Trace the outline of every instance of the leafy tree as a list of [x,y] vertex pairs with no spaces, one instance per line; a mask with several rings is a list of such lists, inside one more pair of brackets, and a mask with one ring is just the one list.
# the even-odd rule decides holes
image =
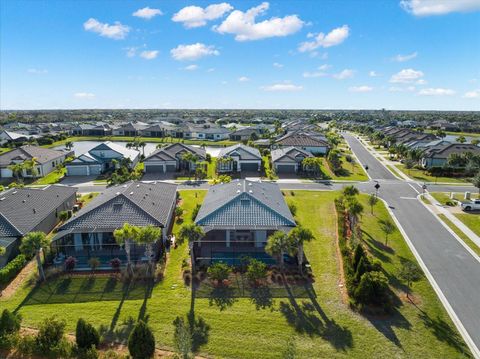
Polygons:
[[303,247],[305,242],[311,242],[314,238],[312,231],[308,229],[301,226],[298,226],[292,229],[288,235],[288,240],[289,238],[290,245],[296,247],[294,250],[296,252],[298,264],[300,272],[303,271],[304,251]]
[[457,142],[462,144],[466,142],[466,140],[465,136],[462,135],[456,138],[456,140]]
[[472,145],[476,145],[476,146],[480,144],[480,139],[476,138],[474,139],[472,139],[471,142]]
[[282,270],[284,266],[284,253],[290,253],[294,252],[294,248],[286,233],[281,231],[277,231],[268,237],[268,239],[265,248],[266,253],[276,258],[279,263]]
[[334,150],[330,150],[327,156],[328,163],[329,163],[332,168],[333,173],[338,173],[342,168],[341,155],[340,151],[336,149],[332,149]]
[[71,150],[73,147],[73,142],[71,141],[66,141],[65,143],[65,147],[67,150]]
[[388,220],[380,220],[379,223],[381,227],[381,229],[385,235],[385,244],[387,247],[388,243],[388,236],[393,233],[396,229],[394,223],[387,219]]
[[375,194],[371,194],[368,199],[368,202],[371,208],[371,213],[373,216],[374,212],[374,206],[377,204],[378,200],[377,196]]
[[207,272],[207,273],[211,280],[215,280],[219,282],[221,282],[224,280],[228,279],[229,275],[231,271],[231,267],[226,264],[227,263],[220,262],[216,262],[208,267]]
[[313,173],[315,177],[319,176],[323,177],[322,164],[321,159],[316,157],[307,157],[302,160],[302,166],[305,170]]
[[41,232],[30,232],[22,238],[22,241],[20,247],[20,251],[28,257],[33,257],[35,255],[40,278],[43,282],[45,280],[45,276],[41,260],[41,254],[42,250],[48,249],[51,241],[47,238],[45,233]]
[[184,318],[177,316],[173,323],[175,328],[174,333],[174,346],[177,352],[182,359],[188,359],[192,351],[193,343],[193,337],[189,325],[185,322]]
[[267,276],[267,265],[263,262],[256,259],[251,259],[247,267],[246,275],[250,282],[255,283],[259,281],[264,280]]
[[355,297],[360,303],[367,304],[381,305],[386,307],[389,303],[388,292],[388,280],[386,276],[381,272],[377,271],[371,271],[363,274],[357,287],[355,290],[354,295]]
[[76,329],[76,342],[78,347],[82,349],[88,349],[93,346],[97,348],[100,342],[100,337],[98,331],[90,323],[86,322],[83,318],[79,318],[77,322]]
[[145,245],[145,255],[148,259],[148,263],[149,273],[152,273],[153,268],[152,261],[154,255],[153,246],[154,243],[161,238],[162,232],[160,228],[150,225],[145,227],[140,228],[138,235],[135,239],[136,242]]
[[153,334],[151,330],[143,321],[139,321],[135,326],[132,331],[128,339],[128,348],[131,355],[133,359],[145,359],[152,358],[155,352],[155,339]]
[[179,229],[178,235],[179,243],[188,242],[190,254],[191,258],[192,272],[194,271],[195,258],[194,257],[194,243],[201,240],[205,235],[202,228],[194,224],[185,224]]
[[472,184],[477,188],[479,192],[479,197],[480,195],[480,171],[475,175],[476,176],[472,178]]
[[421,269],[419,268],[417,264],[411,261],[403,260],[401,265],[402,265],[398,274],[399,279],[401,279],[406,284],[407,288],[407,298],[409,298],[409,293],[413,282],[420,280],[422,273]]
[[66,324],[66,321],[62,319],[58,319],[54,316],[45,319],[40,325],[36,340],[37,345],[41,352],[41,353],[46,354],[50,353],[51,351],[59,345],[64,336]]
[[22,318],[21,318],[20,314],[10,312],[8,309],[4,309],[0,318],[0,338],[4,337],[7,335],[15,333],[20,330],[21,322]]
[[125,223],[122,228],[116,229],[113,234],[116,242],[120,245],[124,245],[125,250],[127,259],[127,270],[130,274],[132,272],[131,259],[130,252],[131,254],[131,242],[136,240],[138,236],[139,228],[128,223]]
[[23,176],[23,172],[25,168],[25,164],[23,163],[15,163],[8,166],[6,167],[12,172],[15,177],[17,182],[20,182],[20,178]]

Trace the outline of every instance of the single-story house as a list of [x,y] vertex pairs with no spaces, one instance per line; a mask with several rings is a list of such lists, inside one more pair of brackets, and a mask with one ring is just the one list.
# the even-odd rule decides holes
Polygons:
[[90,124],[80,124],[72,128],[71,131],[72,135],[77,136],[107,136],[112,135],[112,127],[105,123],[98,123],[94,125]]
[[15,132],[4,130],[0,132],[0,145],[2,145],[7,142],[22,142],[26,141],[31,138],[35,138],[38,137],[38,136]]
[[239,264],[243,257],[254,257],[270,263],[275,261],[264,252],[268,237],[276,231],[283,231],[288,232],[297,225],[277,184],[269,182],[260,182],[244,180],[236,180],[229,183],[215,185],[210,188],[194,221],[196,225],[201,226],[206,235],[204,238],[194,244],[194,256],[199,264],[209,264],[216,261],[222,261],[232,264]]
[[[148,183],[133,181],[125,184],[111,187],[96,197],[87,205],[60,227],[52,242],[52,248],[60,259],[70,256],[76,257],[80,268],[88,267],[88,259],[92,257],[99,257],[102,267],[109,267],[109,261],[114,258],[120,258],[125,265],[125,250],[116,243],[113,233],[116,229],[120,228],[126,223],[141,227],[151,225],[161,229],[162,234],[155,246],[155,254],[160,252],[162,241],[166,240],[167,236],[173,225],[174,213],[177,197],[177,185],[163,182]],[[145,246],[132,243],[131,250],[131,259],[136,262],[145,260]]]
[[[13,171],[7,167],[13,164],[17,164],[35,158],[37,163],[36,167],[37,171],[37,177],[42,177],[55,170],[57,165],[62,164],[67,157],[75,155],[72,151],[55,150],[32,145],[25,145],[11,150],[0,155],[0,178],[10,178],[14,177]],[[23,172],[22,177],[32,177],[31,170],[24,169]]]
[[181,170],[185,170],[194,171],[196,167],[196,163],[184,160],[183,157],[185,154],[190,153],[198,158],[198,162],[205,161],[206,157],[206,152],[204,148],[190,146],[180,143],[176,143],[157,149],[144,160],[144,173],[158,173],[175,172]]
[[273,148],[278,148],[295,147],[311,153],[314,155],[323,155],[327,154],[329,150],[329,146],[328,141],[319,135],[314,135],[306,133],[300,132],[291,132],[281,137],[274,142]]
[[261,136],[261,132],[258,128],[254,127],[249,127],[245,128],[239,129],[230,133],[229,136],[232,141],[247,141],[252,139],[256,140],[257,139]]
[[217,165],[216,163],[217,172],[222,173],[231,172],[254,171],[261,171],[262,157],[258,149],[241,144],[237,144],[235,145],[223,148],[219,153],[217,157]]
[[204,126],[194,125],[188,125],[188,130],[184,132],[183,137],[186,139],[193,139],[200,140],[217,141],[224,140],[229,138],[230,131],[226,128],[218,126],[202,125]]
[[77,188],[59,185],[53,185],[43,188],[13,188],[0,193],[0,246],[6,247],[6,254],[0,257],[0,269],[18,254],[18,249],[21,242],[21,238],[31,231],[41,231],[45,233],[49,233],[59,221],[59,212],[73,209],[76,199]]
[[303,170],[302,161],[306,158],[314,156],[310,152],[291,146],[292,147],[281,148],[271,151],[271,159],[272,163],[275,173],[279,174],[286,173],[292,174]]
[[131,122],[124,124],[119,127],[113,129],[112,132],[113,136],[127,136],[132,137],[141,136],[141,132],[145,129],[149,127],[149,124],[141,122]]
[[441,167],[445,165],[450,155],[455,154],[461,154],[469,152],[475,155],[480,155],[480,147],[476,145],[470,144],[451,143],[451,144],[429,147],[431,148],[426,149],[422,155],[421,161],[421,165],[425,168],[437,167]]
[[136,150],[127,148],[121,145],[108,141],[100,144],[93,148],[88,152],[77,157],[72,161],[66,165],[67,172],[67,176],[81,176],[98,175],[114,168],[113,160],[117,161],[117,167],[120,166],[121,161],[125,159],[129,159],[129,167],[132,168],[138,163],[140,152]]

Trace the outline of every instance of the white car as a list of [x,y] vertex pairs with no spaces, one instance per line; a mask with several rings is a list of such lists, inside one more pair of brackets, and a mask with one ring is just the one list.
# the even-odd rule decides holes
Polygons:
[[461,205],[462,210],[466,211],[479,210],[480,210],[480,199],[477,199],[466,202],[462,202]]

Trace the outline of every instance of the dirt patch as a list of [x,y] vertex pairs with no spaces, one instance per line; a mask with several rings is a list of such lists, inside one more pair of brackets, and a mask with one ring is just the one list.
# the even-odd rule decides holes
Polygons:
[[24,267],[10,283],[5,289],[1,291],[0,297],[3,299],[7,299],[14,295],[17,289],[21,287],[36,269],[36,261],[37,260],[33,259],[24,266]]

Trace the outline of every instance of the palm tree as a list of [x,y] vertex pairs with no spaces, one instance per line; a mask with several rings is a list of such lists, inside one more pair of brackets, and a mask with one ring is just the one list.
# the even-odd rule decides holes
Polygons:
[[160,228],[151,225],[144,227],[140,228],[138,235],[135,239],[136,242],[145,245],[145,255],[148,260],[148,273],[152,273],[152,258],[154,254],[153,248],[153,244],[160,238],[162,234],[162,230]]
[[377,204],[378,200],[377,196],[375,194],[371,194],[369,197],[368,202],[371,208],[371,213],[373,216],[374,212],[374,206]]
[[281,231],[277,231],[268,237],[268,239],[265,248],[266,253],[276,258],[279,263],[282,270],[284,266],[284,253],[293,253],[294,251],[292,244],[289,240],[287,234]]
[[456,141],[462,144],[466,142],[466,138],[462,135],[460,136],[457,138],[456,137]]
[[145,157],[145,150],[146,142],[144,141],[139,141],[139,147],[143,148],[142,149],[143,156]]
[[25,167],[24,163],[13,163],[7,167],[12,173],[15,177],[18,183],[20,180],[20,178],[23,174]]
[[181,157],[182,161],[186,162],[188,167],[188,171],[191,171],[192,169],[192,164],[196,164],[198,161],[198,156],[190,152],[185,152]]
[[31,159],[24,161],[24,165],[27,170],[30,170],[31,176],[34,178],[38,176],[38,170],[37,168],[38,162],[36,157],[32,157]]
[[350,197],[347,201],[346,206],[347,211],[350,218],[350,222],[351,228],[349,229],[353,232],[354,230],[357,226],[358,221],[358,217],[362,214],[363,210],[363,207],[361,203],[354,197]]
[[128,223],[124,223],[123,227],[115,230],[113,234],[116,242],[120,245],[124,245],[125,250],[127,258],[127,271],[132,274],[131,258],[130,254],[131,250],[131,241],[135,241],[138,238],[139,228]]
[[296,247],[297,260],[298,262],[300,272],[302,273],[303,269],[304,254],[304,250],[303,246],[305,242],[309,242],[314,239],[313,233],[308,229],[301,227],[303,226],[299,226],[289,231],[288,238],[291,244]]
[[178,233],[179,244],[188,241],[189,249],[191,258],[192,272],[193,274],[194,270],[195,261],[194,254],[194,243],[201,240],[205,235],[205,234],[202,228],[194,224],[184,224],[180,229]]
[[35,255],[40,278],[43,282],[45,280],[45,276],[41,260],[41,253],[44,248],[49,248],[50,242],[45,233],[41,232],[30,232],[22,238],[20,249],[21,253],[22,253],[28,257],[31,257]]
[[71,150],[73,147],[73,142],[71,141],[66,141],[65,143],[65,147],[67,150]]
[[393,234],[396,229],[395,225],[389,220],[388,219],[386,220],[380,220],[379,222],[382,230],[385,234],[385,244],[387,247],[388,243],[388,235]]
[[343,188],[343,195],[346,197],[353,197],[359,194],[359,190],[354,185],[350,185]]

